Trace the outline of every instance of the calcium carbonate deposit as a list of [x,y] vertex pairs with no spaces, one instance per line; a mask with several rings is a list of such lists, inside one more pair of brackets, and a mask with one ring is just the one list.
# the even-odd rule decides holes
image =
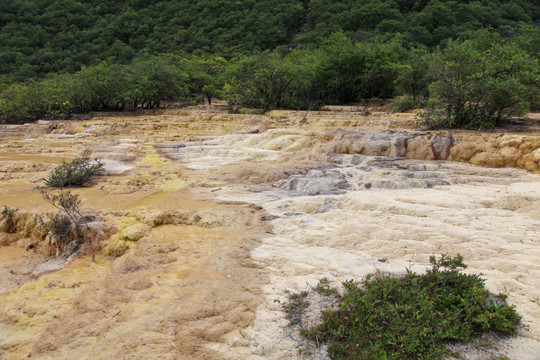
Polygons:
[[[323,348],[299,354],[308,345],[290,325],[281,307],[287,292],[313,288],[323,276],[335,285],[379,271],[402,274],[408,269],[420,272],[428,267],[430,255],[462,253],[471,273],[482,273],[490,292],[508,294],[508,303],[515,304],[524,324],[515,337],[498,339],[487,347],[460,349],[461,359],[540,359],[540,134],[535,115],[502,131],[485,132],[449,131],[429,132],[416,129],[412,115],[373,113],[369,116],[341,111],[308,113],[276,111],[261,115],[234,115],[211,108],[172,110],[160,114],[144,113],[129,117],[96,117],[89,120],[0,127],[0,206],[14,210],[9,220],[3,214],[0,230],[0,359],[327,359]],[[70,189],[80,196],[83,213],[90,221],[82,246],[53,252],[39,223],[54,209],[41,197],[42,180],[58,163],[82,156],[102,159],[108,172],[89,187]]]

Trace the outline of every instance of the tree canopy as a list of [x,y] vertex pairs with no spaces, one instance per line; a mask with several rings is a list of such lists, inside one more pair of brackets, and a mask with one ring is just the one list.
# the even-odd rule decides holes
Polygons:
[[186,103],[211,102],[213,97],[222,97],[232,104],[268,109],[280,108],[313,109],[326,104],[351,104],[374,98],[396,98],[396,108],[403,110],[427,105],[431,110],[422,121],[428,126],[472,127],[497,125],[508,116],[540,108],[539,83],[540,29],[536,24],[540,16],[540,5],[524,0],[261,0],[223,1],[201,0],[126,0],[16,0],[0,2],[0,122],[21,122],[43,118],[63,118],[79,112],[159,107],[165,100]]
[[304,44],[318,45],[334,32],[342,31],[354,41],[376,37],[397,38],[409,48],[419,46],[434,47],[476,30],[490,28],[504,35],[508,35],[521,25],[536,23],[540,17],[540,5],[525,0],[453,1],[431,0],[242,0],[154,0],[150,1],[132,0],[16,0],[0,2],[0,74],[7,78],[4,82],[19,81],[53,72],[75,72],[86,66],[109,60],[120,63],[128,63],[136,56],[146,53],[154,54],[167,53],[202,56],[217,55],[229,59],[239,55],[247,55],[284,46],[289,47]]

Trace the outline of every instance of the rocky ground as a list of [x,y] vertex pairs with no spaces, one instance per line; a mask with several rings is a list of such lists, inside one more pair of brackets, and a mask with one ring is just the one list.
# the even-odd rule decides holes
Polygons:
[[[229,114],[217,107],[122,115],[96,114],[92,119],[0,127],[0,206],[18,209],[12,219],[17,232],[0,234],[0,359],[40,358],[44,359],[253,359],[326,358],[324,351],[309,347],[288,324],[280,304],[286,300],[286,290],[299,291],[315,286],[323,276],[335,284],[352,278],[359,279],[377,270],[396,273],[425,270],[430,254],[463,254],[471,272],[484,274],[489,290],[505,293],[524,318],[518,337],[489,340],[460,351],[462,359],[540,359],[540,249],[540,120],[536,114],[515,121],[506,128],[488,132],[448,131],[429,132],[416,129],[412,115],[358,111],[337,107],[318,112],[275,111],[265,114]],[[84,213],[95,216],[90,240],[70,254],[51,254],[39,228],[39,217],[53,210],[40,195],[41,180],[60,162],[81,156],[100,157],[106,165],[108,175],[98,178],[94,186],[71,190],[81,196]],[[300,356],[298,349],[311,348]]]

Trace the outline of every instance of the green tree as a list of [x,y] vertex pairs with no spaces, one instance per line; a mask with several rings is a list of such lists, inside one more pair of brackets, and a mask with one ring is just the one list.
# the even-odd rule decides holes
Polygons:
[[395,91],[395,80],[403,69],[403,59],[405,56],[405,50],[398,41],[394,40],[389,42],[377,42],[365,44],[359,43],[360,50],[366,54],[367,62],[365,70],[362,76],[362,87],[359,97],[364,98],[389,98],[393,96]]
[[320,108],[324,104],[326,97],[327,87],[318,74],[326,57],[325,51],[317,50],[313,50],[309,49],[298,49],[287,55],[287,60],[293,68],[295,73],[294,79],[291,85],[291,93],[290,100],[287,104],[288,108],[299,109],[311,110]]
[[232,104],[239,104],[266,109],[274,109],[282,107],[290,101],[292,86],[296,74],[293,65],[285,59],[283,59],[276,53],[264,53],[260,55],[249,57],[245,57],[231,63],[224,73],[225,86],[224,91],[225,98]]
[[76,79],[86,86],[79,88],[85,98],[84,102],[88,104],[88,111],[94,111],[100,109],[113,109],[118,107],[122,108],[123,100],[119,96],[121,89],[125,88],[126,84],[124,77],[120,76],[122,73],[122,66],[107,62],[103,62],[97,65],[83,68],[79,73],[78,71]]
[[171,101],[178,100],[187,96],[188,92],[186,83],[187,77],[176,64],[174,57],[163,55],[162,56],[146,57],[135,61],[131,66],[130,85],[135,89],[134,96],[131,101],[135,106],[139,105],[148,109],[159,107],[162,101]]
[[222,57],[211,57],[205,58],[192,57],[181,60],[179,67],[185,73],[187,77],[186,81],[189,89],[189,97],[196,100],[198,102],[203,102],[205,99],[210,105],[213,98],[218,96],[220,90],[223,86],[221,75],[227,65],[227,61]]
[[325,84],[326,90],[324,97],[324,103],[343,104],[358,101],[360,95],[364,84],[362,77],[367,67],[367,54],[364,52],[351,40],[342,32],[337,32],[326,39],[321,49],[321,54],[322,60],[320,66],[317,70],[317,82]]
[[324,96],[324,103],[343,104],[357,102],[363,99],[376,97],[387,98],[393,96],[395,88],[395,81],[402,68],[401,62],[405,51],[397,41],[383,42],[376,41],[370,42],[355,42],[350,39],[342,32],[337,32],[326,39],[321,49],[321,61],[316,75],[318,83],[323,84],[326,89]]
[[430,83],[433,82],[433,77],[429,72],[431,65],[431,56],[425,49],[412,49],[407,53],[405,61],[396,79],[396,89],[399,94],[411,96],[415,102],[421,102],[428,98],[429,94],[428,89]]
[[51,76],[39,83],[41,90],[41,102],[45,113],[44,116],[48,118],[58,119],[67,117],[75,111],[73,104],[70,98],[72,94],[73,75],[68,74],[61,74],[57,75]]
[[430,87],[430,94],[432,98],[431,108],[441,112],[442,120],[440,124],[446,127],[455,127],[476,128],[496,126],[509,116],[523,114],[528,108],[531,93],[538,94],[540,68],[537,59],[532,58],[517,46],[509,43],[496,43],[485,49],[472,40],[450,42],[447,48],[435,54],[433,72],[436,80]]

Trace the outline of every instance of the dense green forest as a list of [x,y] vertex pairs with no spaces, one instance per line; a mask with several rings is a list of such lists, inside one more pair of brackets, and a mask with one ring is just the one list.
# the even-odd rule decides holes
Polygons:
[[539,107],[539,77],[540,31],[536,23],[540,17],[540,6],[535,1],[515,0],[448,1],[436,0],[221,0],[143,0],[114,1],[110,0],[0,0],[0,122],[20,122],[42,118],[65,118],[74,113],[106,109],[149,108],[159,107],[164,101],[179,101],[187,104],[220,97],[236,104],[266,109],[277,108],[314,109],[324,104],[347,104],[373,98],[396,98],[397,110],[423,105],[429,108],[422,121],[429,127],[497,125],[508,115]]
[[354,40],[363,40],[381,37],[385,41],[398,37],[406,47],[423,45],[431,48],[474,30],[490,28],[505,36],[512,36],[521,24],[532,24],[540,19],[540,7],[536,1],[516,0],[450,1],[432,0],[262,0],[181,0],[129,0],[125,1],[109,0],[1,0],[0,5],[0,73],[12,80],[20,80],[53,72],[75,72],[85,65],[92,65],[107,59],[124,64],[143,53],[157,54],[166,53],[201,55],[218,55],[230,59],[240,54],[247,55],[281,46],[289,47],[304,44],[318,44],[333,33],[341,30]]

